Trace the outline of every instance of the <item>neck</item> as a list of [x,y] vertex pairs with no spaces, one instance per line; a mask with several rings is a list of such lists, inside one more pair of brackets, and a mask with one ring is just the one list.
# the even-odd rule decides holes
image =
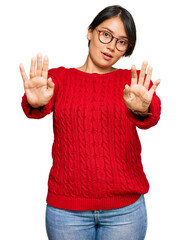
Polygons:
[[111,72],[116,70],[118,69],[111,67],[113,66],[106,68],[100,67],[93,63],[89,55],[88,56],[86,60],[86,61],[83,66],[76,68],[79,70],[84,71],[82,72],[93,73],[97,73],[102,74]]

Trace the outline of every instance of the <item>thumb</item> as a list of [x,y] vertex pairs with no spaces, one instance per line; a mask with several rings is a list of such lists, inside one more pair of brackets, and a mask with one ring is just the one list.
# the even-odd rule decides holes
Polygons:
[[129,94],[130,90],[130,88],[126,83],[125,87],[124,91],[123,91],[125,95]]
[[160,79],[158,79],[153,85],[150,89],[149,91],[151,95],[153,95],[157,88],[160,83]]
[[48,77],[48,83],[47,81],[48,88],[53,88],[53,90],[55,85],[50,77],[49,79]]

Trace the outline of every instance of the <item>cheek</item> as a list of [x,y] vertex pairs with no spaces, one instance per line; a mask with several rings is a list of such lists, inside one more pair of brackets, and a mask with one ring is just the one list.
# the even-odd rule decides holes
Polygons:
[[91,51],[92,51],[96,52],[97,50],[97,52],[101,50],[102,48],[102,44],[101,44],[99,40],[98,42],[98,40],[94,38],[94,39],[91,40],[90,47]]
[[100,56],[100,52],[102,51],[102,47],[101,43],[95,40],[91,40],[91,42],[89,48],[89,54],[90,54],[92,58],[99,58]]
[[122,53],[117,56],[117,60],[118,60],[125,54],[123,53]]
[[115,63],[123,56],[125,52],[121,53],[122,54],[119,53],[114,56],[114,63]]

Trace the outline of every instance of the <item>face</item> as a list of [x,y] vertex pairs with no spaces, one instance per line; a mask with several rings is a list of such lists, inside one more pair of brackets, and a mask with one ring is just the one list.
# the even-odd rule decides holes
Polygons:
[[[89,57],[92,64],[97,67],[101,68],[105,68],[109,69],[110,68],[125,54],[126,50],[124,52],[117,50],[116,45],[116,41],[118,41],[114,38],[110,43],[106,44],[100,42],[98,36],[99,36],[99,32],[95,29],[92,31],[90,28],[87,35],[87,39],[90,40],[89,53]],[[108,31],[109,32],[115,37],[119,39],[119,38],[123,37],[127,37],[127,35],[122,20],[118,17],[115,17],[108,19],[103,22],[99,25],[96,27],[100,30]]]

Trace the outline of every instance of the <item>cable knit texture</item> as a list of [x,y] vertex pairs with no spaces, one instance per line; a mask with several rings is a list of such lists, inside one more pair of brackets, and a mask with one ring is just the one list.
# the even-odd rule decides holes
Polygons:
[[25,94],[22,99],[22,107],[27,117],[38,119],[42,118],[53,111],[54,142],[52,149],[53,164],[49,175],[48,188],[47,203],[52,206],[58,208],[72,210],[91,210],[110,209],[123,207],[133,203],[143,194],[147,193],[149,189],[149,184],[143,170],[141,158],[141,146],[136,127],[143,129],[147,129],[157,124],[160,117],[161,105],[160,100],[155,93],[150,106],[150,112],[153,114],[144,119],[135,116],[126,106],[123,99],[123,91],[126,84],[130,85],[131,79],[131,71],[120,69],[107,74],[87,73],[81,71],[74,68],[67,69],[63,67],[53,69],[49,70],[49,75],[55,84],[54,94],[52,98],[46,106],[38,108],[32,108],[28,103]]

